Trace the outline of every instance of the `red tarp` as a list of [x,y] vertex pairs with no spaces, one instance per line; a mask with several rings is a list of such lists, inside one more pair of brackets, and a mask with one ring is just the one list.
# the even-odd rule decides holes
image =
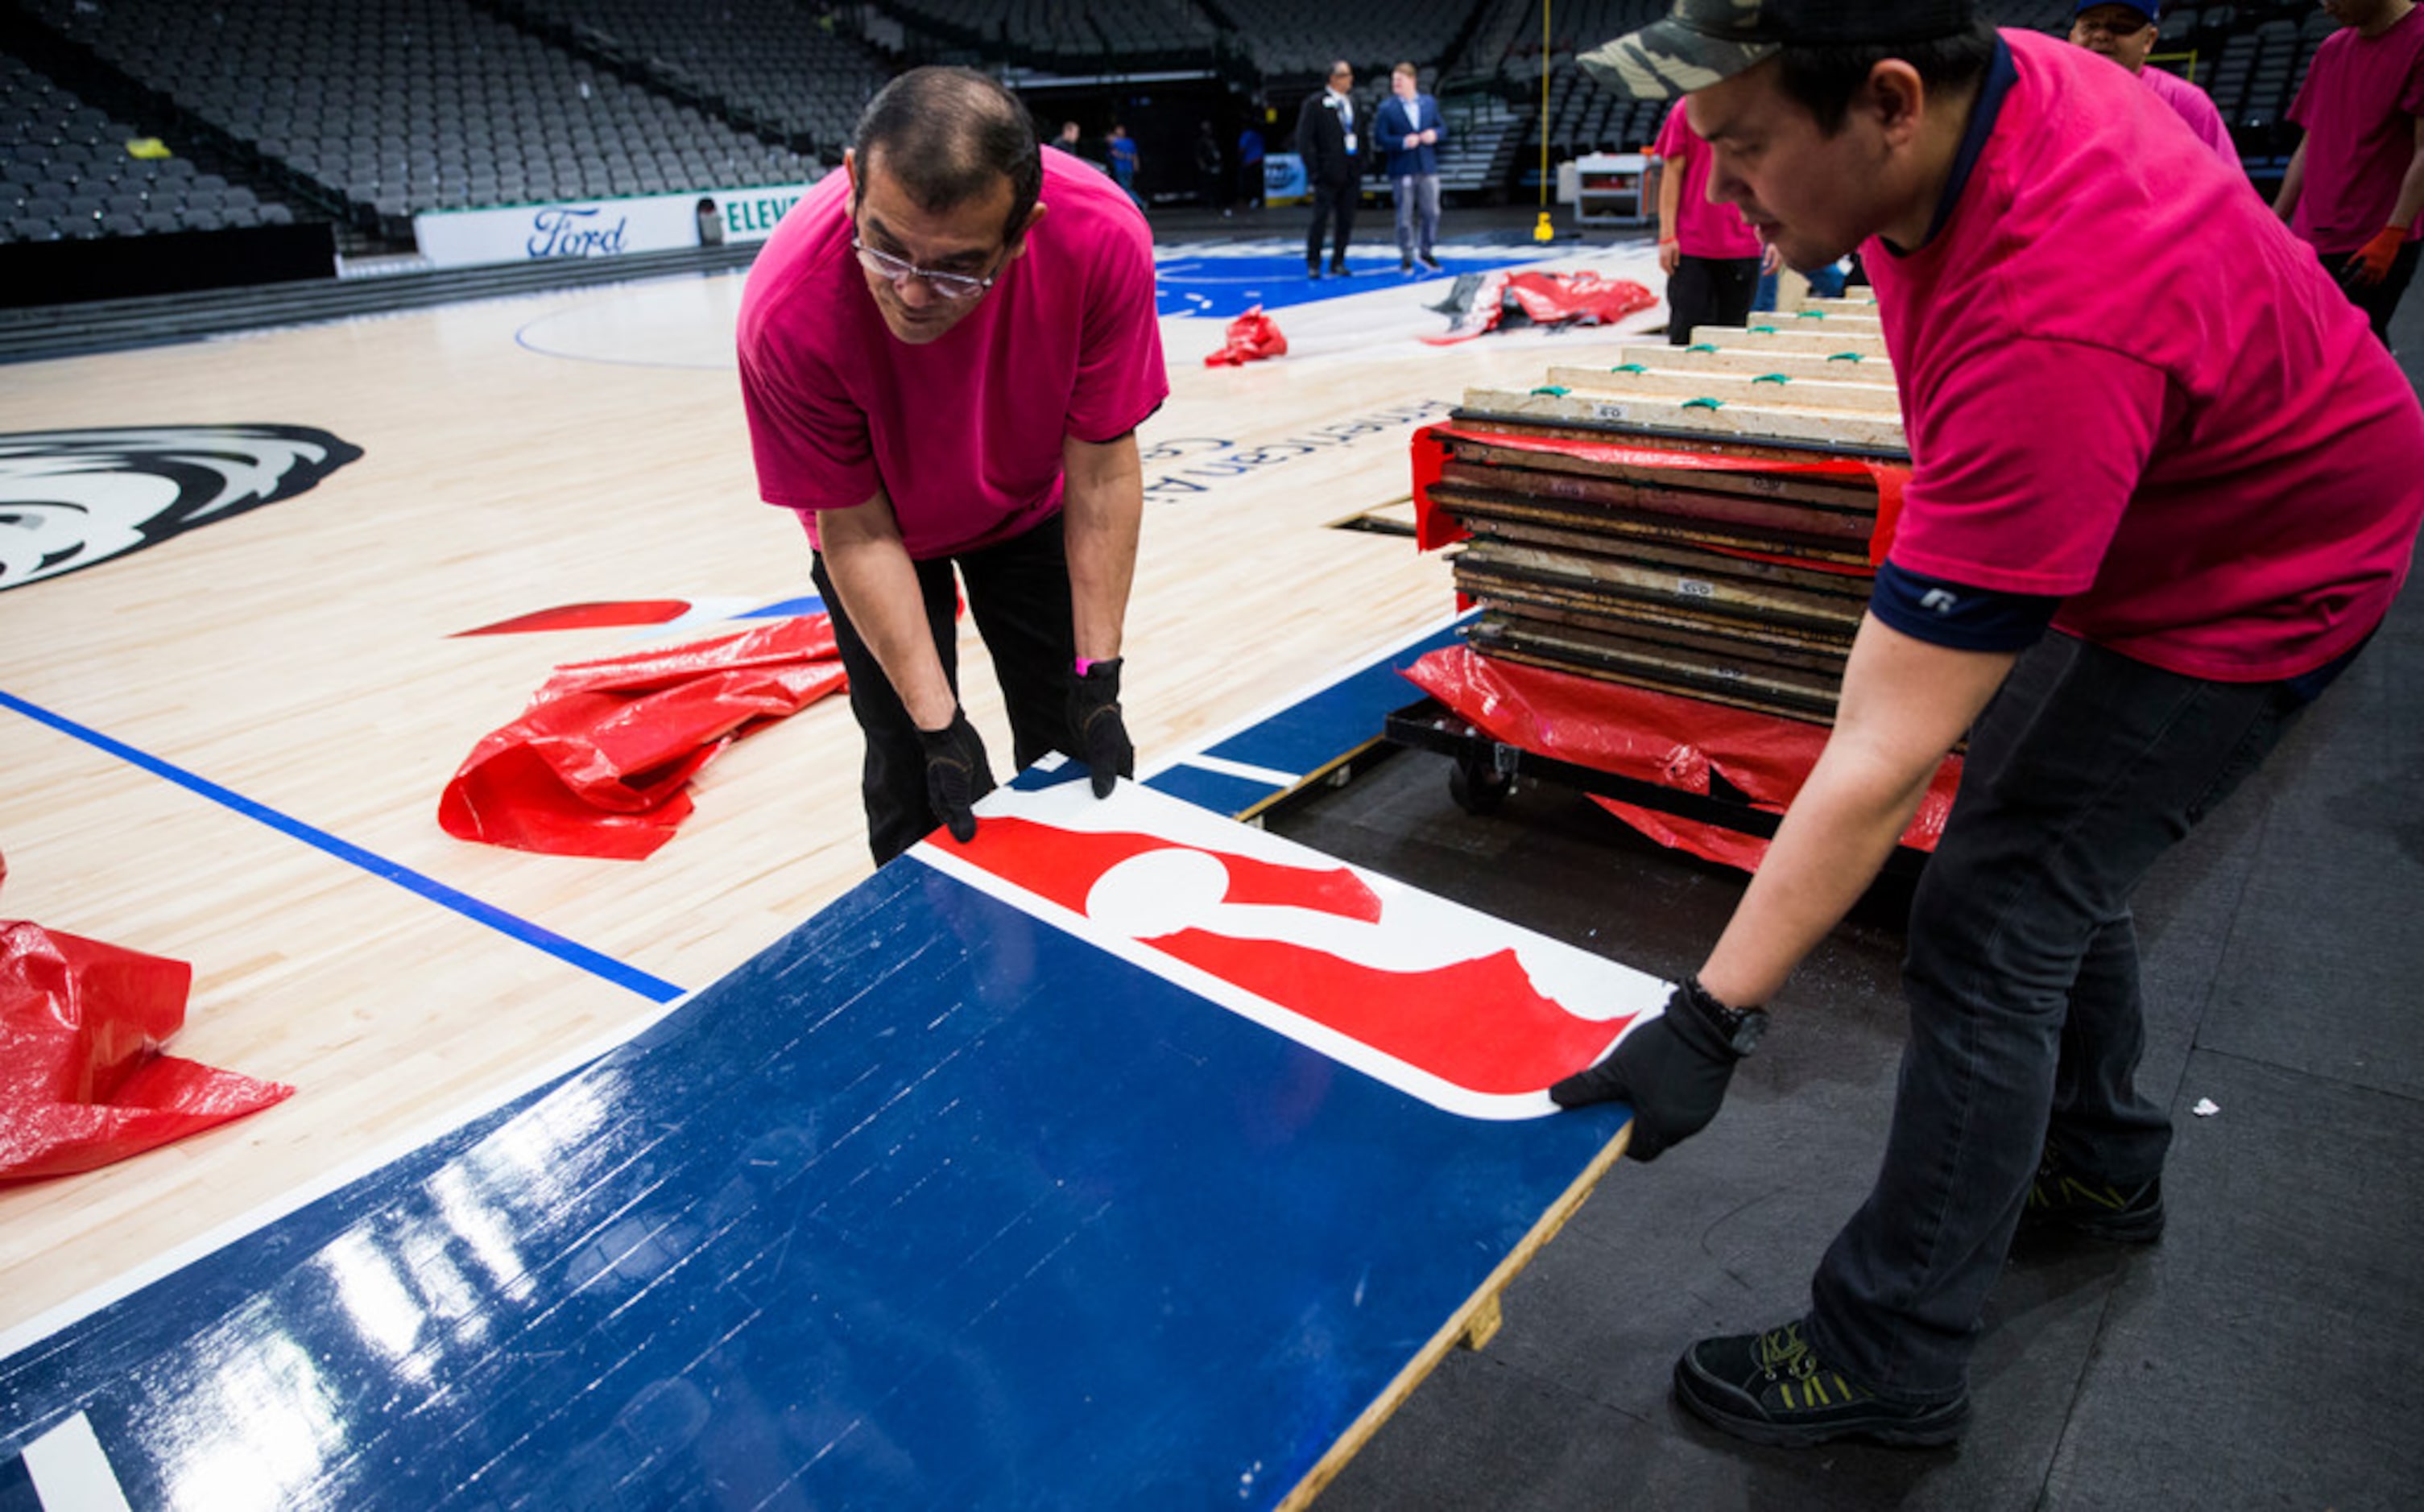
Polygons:
[[846,685],[828,615],[786,618],[745,632],[559,667],[518,719],[482,740],[446,787],[439,809],[439,823],[452,836],[526,851],[617,859],[644,859],[670,839],[694,807],[684,788],[708,761],[758,723],[786,717]]
[[1442,345],[1470,341],[1499,326],[1508,302],[1537,325],[1608,325],[1658,303],[1657,297],[1636,281],[1606,279],[1590,271],[1569,273],[1497,270],[1483,277],[1469,304],[1445,334],[1420,338],[1427,344]]
[[183,1026],[190,966],[19,921],[0,923],[0,1181],[48,1177],[93,1169],[273,1105],[292,1094],[292,1087],[257,1080],[160,1053],[160,1046]]
[[[1700,795],[1710,794],[1712,772],[1719,774],[1759,807],[1780,814],[1805,782],[1829,735],[1824,726],[1487,658],[1462,645],[1428,653],[1405,674],[1448,709],[1495,741],[1526,752]],[[1747,871],[1755,870],[1768,845],[1762,838],[1599,797],[1594,801],[1659,843]],[[1961,762],[1948,756],[1901,843],[1932,851],[1955,795]]]
[[1236,366],[1254,360],[1284,356],[1288,352],[1288,342],[1277,326],[1258,304],[1234,319],[1226,328],[1224,348],[1206,356],[1205,366]]

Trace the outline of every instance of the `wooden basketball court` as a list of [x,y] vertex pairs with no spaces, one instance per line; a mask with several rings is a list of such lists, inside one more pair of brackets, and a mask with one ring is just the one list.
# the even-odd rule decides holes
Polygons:
[[[869,874],[856,790],[858,735],[841,700],[820,703],[736,744],[694,785],[696,811],[672,843],[643,863],[542,857],[451,839],[435,820],[439,792],[477,740],[514,717],[556,664],[736,627],[736,616],[808,594],[806,547],[790,515],[757,502],[728,340],[742,278],[730,274],[503,300],[118,355],[0,368],[16,498],[55,496],[44,447],[68,432],[142,431],[155,454],[209,449],[214,427],[301,427],[359,451],[304,491],[189,527],[148,548],[0,593],[1,915],[193,963],[194,988],[176,1054],[297,1088],[291,1100],[231,1125],[91,1173],[0,1187],[0,1353],[613,1044],[758,952]],[[1220,248],[1188,248],[1210,294],[1163,302],[1172,398],[1142,430],[1148,508],[1126,645],[1129,724],[1148,772],[1325,676],[1443,622],[1454,609],[1447,566],[1397,534],[1332,527],[1406,499],[1409,437],[1475,388],[1529,388],[1553,362],[1606,368],[1656,309],[1606,331],[1516,330],[1436,348],[1445,280],[1400,281],[1392,256],[1316,301],[1276,308],[1290,355],[1237,369],[1204,366],[1220,342],[1224,312],[1266,273],[1242,250],[1232,288],[1219,285]],[[459,637],[460,632],[566,604],[671,599],[691,606],[673,625]],[[965,701],[1000,762],[1010,744],[980,643],[963,637]],[[1646,250],[1566,246],[1545,263],[1663,285]],[[1471,253],[1474,267],[1536,255],[1513,247]]]

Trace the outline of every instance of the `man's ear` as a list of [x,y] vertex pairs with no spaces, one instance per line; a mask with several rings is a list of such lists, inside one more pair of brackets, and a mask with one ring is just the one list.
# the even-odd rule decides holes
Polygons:
[[1900,58],[1887,58],[1874,65],[1867,81],[1862,103],[1873,113],[1890,141],[1901,146],[1916,136],[1922,113],[1929,103],[1925,85],[1915,67]]
[[842,154],[842,167],[853,192],[853,197],[854,200],[859,187],[855,174],[855,157],[854,149],[845,148]]
[[1031,206],[1026,218],[1013,235],[1010,255],[1013,259],[1023,255],[1027,247],[1027,236],[1045,215],[1048,207],[1040,201]]

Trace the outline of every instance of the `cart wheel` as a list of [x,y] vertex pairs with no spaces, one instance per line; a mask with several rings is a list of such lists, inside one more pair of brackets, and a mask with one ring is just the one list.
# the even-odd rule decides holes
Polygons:
[[1487,762],[1459,758],[1451,768],[1448,785],[1452,800],[1465,813],[1477,817],[1485,817],[1494,813],[1503,805],[1512,788],[1512,779]]

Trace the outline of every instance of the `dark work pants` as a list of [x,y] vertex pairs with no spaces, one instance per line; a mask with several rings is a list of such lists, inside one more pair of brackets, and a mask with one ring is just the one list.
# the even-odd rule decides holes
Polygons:
[[2128,1186],[2159,1174],[2171,1138],[2167,1110],[2134,1085],[2145,1034],[2130,895],[2153,863],[2258,766],[2312,695],[2304,684],[2224,684],[2172,674],[2064,636],[2050,636],[2024,656],[1973,732],[1956,802],[1914,898],[1903,980],[1911,1018],[1886,1154],[1873,1191],[1826,1253],[1812,1281],[1811,1337],[1822,1359],[1890,1398],[1938,1403],[1960,1395],[1988,1293],[2003,1265],[2032,1177],[2049,1142],[2083,1174]]
[[[972,616],[994,662],[1012,724],[1013,771],[1023,769],[1052,750],[1074,750],[1067,714],[1076,640],[1061,518],[1057,515],[1023,534],[971,552],[915,563],[925,613],[946,675],[957,694],[955,564]],[[811,577],[832,617],[853,714],[865,734],[863,789],[871,852],[879,867],[937,827],[928,800],[923,752],[916,727],[877,660],[846,615],[820,554]]]
[[1311,183],[1312,215],[1306,248],[1306,259],[1309,268],[1319,268],[1325,228],[1334,216],[1336,229],[1329,265],[1333,269],[1344,268],[1361,192],[1361,177],[1350,177],[1339,182]]
[[1681,346],[1691,343],[1691,331],[1699,325],[1736,326],[1746,325],[1758,288],[1761,260],[1757,257],[1722,259],[1684,255],[1679,258],[1678,266],[1668,281],[1666,294],[1669,306],[1668,339],[1671,344]]

